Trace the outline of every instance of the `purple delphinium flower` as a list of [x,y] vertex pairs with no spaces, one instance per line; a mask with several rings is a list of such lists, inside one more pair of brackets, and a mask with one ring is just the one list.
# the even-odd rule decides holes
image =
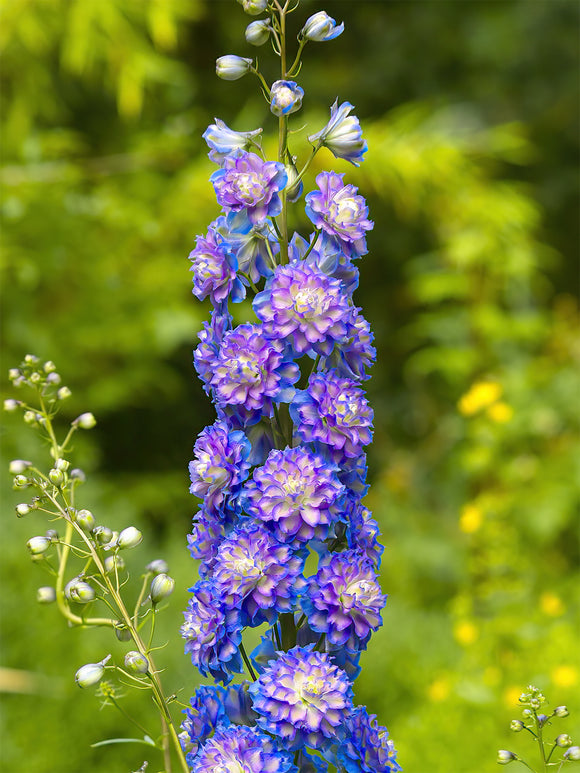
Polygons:
[[277,116],[288,115],[297,111],[301,108],[304,90],[293,81],[281,80],[277,80],[272,85],[270,90],[271,94],[271,99],[270,108],[272,113]]
[[192,773],[214,773],[234,771],[241,773],[299,773],[288,753],[276,747],[272,739],[254,727],[243,726],[218,727],[213,737],[204,744],[190,763]]
[[243,507],[248,514],[269,524],[277,538],[285,542],[305,542],[314,538],[321,540],[327,537],[332,523],[340,516],[341,500],[345,490],[336,475],[337,467],[303,447],[271,450],[264,465],[254,470],[253,479],[246,484],[243,495]]
[[360,165],[367,150],[367,143],[362,138],[362,132],[358,118],[349,114],[355,108],[350,103],[346,102],[339,106],[337,99],[331,108],[331,115],[328,124],[319,132],[308,137],[309,142],[326,147],[332,152],[335,157],[344,159],[356,166]]
[[371,345],[374,338],[368,322],[363,316],[360,309],[353,308],[351,319],[347,327],[346,340],[337,344],[329,355],[320,360],[319,369],[323,371],[334,367],[338,375],[356,380],[365,380],[370,377],[366,371],[374,362],[376,358],[376,349]]
[[373,412],[364,396],[364,392],[357,383],[349,379],[339,377],[334,369],[324,373],[314,373],[310,376],[307,390],[298,391],[290,407],[290,413],[296,427],[296,434],[306,442],[317,441],[331,448],[333,457],[338,463],[344,456],[352,458],[359,456],[363,446],[369,444],[372,438],[372,424]]
[[358,194],[358,189],[352,184],[344,184],[343,179],[344,175],[331,172],[322,172],[315,178],[320,190],[308,193],[305,198],[307,215],[317,229],[323,229],[329,236],[338,238],[343,248],[350,257],[357,257],[366,253],[366,245],[365,232],[373,228],[373,224],[368,218],[368,208],[364,198]]
[[[310,243],[298,234],[294,234],[289,245],[289,254],[291,262],[297,262],[303,258],[305,265],[314,266],[329,276],[339,280],[345,297],[351,298],[359,283],[359,272],[352,262],[351,258],[347,256],[339,240],[330,236],[322,231],[318,236],[314,233],[310,237]],[[312,240],[316,241],[311,250]]]
[[293,351],[302,354],[312,349],[320,354],[329,354],[335,342],[344,340],[347,333],[347,324],[352,318],[351,308],[338,280],[331,278],[318,268],[299,262],[277,267],[273,275],[266,282],[264,290],[255,296],[253,306],[257,316],[262,320],[264,331],[271,337],[290,339]]
[[228,224],[235,224],[232,230],[247,232],[253,225],[262,224],[266,218],[279,215],[282,205],[279,193],[286,185],[287,175],[284,165],[278,162],[264,162],[257,154],[236,150],[224,159],[223,167],[212,174],[210,180],[214,187],[218,202],[223,207],[232,215],[238,213],[240,217],[228,217]]
[[206,236],[197,236],[196,241],[196,246],[189,255],[192,265],[191,270],[193,274],[193,293],[200,301],[209,296],[212,303],[217,306],[229,297],[234,302],[240,302],[245,296],[245,287],[237,276],[237,262],[229,246],[217,232],[210,226]]
[[267,220],[260,224],[254,226],[245,233],[230,230],[225,216],[219,216],[215,222],[215,228],[229,245],[237,260],[239,273],[246,275],[251,282],[258,282],[261,276],[269,276],[272,272],[272,259],[270,255],[276,256],[279,251],[279,244],[272,226]]
[[224,522],[221,514],[209,513],[202,507],[194,520],[191,534],[187,535],[188,548],[193,559],[202,561],[199,568],[200,576],[204,578],[211,573],[219,545],[224,537]]
[[304,586],[302,574],[304,558],[299,556],[287,545],[281,544],[261,523],[249,523],[237,527],[219,546],[213,569],[212,579],[226,608],[235,607],[241,611],[241,625],[254,627],[266,621],[271,622],[278,614],[292,611],[296,604],[298,594]]
[[212,377],[220,345],[226,331],[232,328],[232,316],[224,309],[214,309],[211,313],[210,322],[203,322],[203,328],[198,335],[200,342],[194,352],[193,358],[195,368],[204,385],[204,391],[209,394],[210,390],[209,383]]
[[278,659],[272,660],[249,690],[254,700],[254,709],[259,715],[257,723],[262,729],[281,738],[288,749],[295,750],[306,746],[322,750],[342,736],[344,723],[352,709],[352,686],[347,676],[332,664],[327,654],[314,651],[309,647],[296,646],[287,652],[278,652]]
[[229,724],[224,707],[225,689],[219,686],[199,686],[190,701],[191,707],[184,710],[187,718],[181,723],[180,743],[192,760],[200,747],[214,731],[218,724],[222,723]]
[[377,570],[380,566],[382,553],[384,552],[384,547],[378,540],[380,533],[380,528],[369,509],[357,502],[349,511],[348,516],[348,520],[347,539],[349,548],[362,551],[373,564]]
[[210,149],[209,158],[217,164],[221,164],[227,156],[235,150],[244,150],[248,151],[259,143],[261,137],[262,129],[260,128],[252,131],[240,132],[232,130],[220,118],[215,118],[215,124],[210,124],[206,130],[202,135]]
[[193,594],[184,613],[185,621],[181,628],[181,635],[186,641],[185,652],[190,654],[193,665],[197,667],[204,676],[211,674],[216,681],[227,684],[231,679],[233,673],[242,673],[243,665],[239,651],[242,635],[242,629],[239,609],[225,609],[221,600],[211,582],[203,579],[190,589]]
[[263,411],[265,415],[270,416],[273,402],[290,402],[295,391],[293,385],[299,377],[300,373],[297,365],[291,361],[291,356],[282,341],[269,339],[260,325],[243,324],[225,334],[214,368],[214,373],[210,383],[214,389],[217,402],[229,406],[241,406],[247,411]]
[[378,725],[376,715],[369,715],[364,706],[357,706],[347,720],[347,735],[344,741],[340,746],[336,755],[339,769],[347,773],[397,773],[402,770],[396,759],[397,753],[391,740],[386,727]]
[[241,430],[230,430],[225,421],[218,421],[203,430],[198,437],[194,446],[194,458],[189,464],[189,469],[191,481],[190,492],[204,499],[204,505],[209,512],[217,512],[223,504],[225,497],[235,498],[248,474],[250,465],[247,460],[251,450],[249,441]]
[[386,602],[386,596],[382,594],[374,567],[364,553],[351,550],[339,553],[335,553],[322,560],[316,575],[308,579],[307,589],[302,598],[302,607],[307,617],[309,626],[316,632],[325,634],[330,645],[337,647],[344,647],[353,653],[365,648],[372,633],[382,625],[381,612]]

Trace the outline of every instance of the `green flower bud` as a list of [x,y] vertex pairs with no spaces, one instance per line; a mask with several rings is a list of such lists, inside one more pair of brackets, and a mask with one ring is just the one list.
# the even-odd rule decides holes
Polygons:
[[24,488],[30,485],[30,481],[26,476],[22,475],[16,475],[13,480],[13,484],[15,489]]
[[52,603],[56,601],[56,591],[54,587],[48,586],[42,586],[37,589],[37,602],[43,604],[48,604]]
[[60,486],[64,483],[66,479],[66,475],[60,470],[54,468],[49,471],[48,476],[51,482],[56,486]]
[[242,5],[245,12],[250,15],[258,15],[266,10],[268,4],[268,0],[237,0]]
[[60,471],[65,472],[67,471],[71,463],[64,459],[60,458],[59,458],[55,461],[54,468]]
[[93,414],[89,412],[87,412],[78,416],[72,423],[73,426],[77,426],[85,430],[89,430],[95,427],[97,422]]
[[23,418],[24,418],[25,423],[30,424],[36,423],[37,421],[37,414],[36,414],[32,411],[25,411]]
[[572,746],[564,753],[563,758],[571,760],[576,761],[580,760],[580,746]]
[[96,595],[95,590],[86,582],[77,578],[75,578],[66,585],[64,590],[65,596],[70,601],[83,604],[88,603],[94,600]]
[[14,475],[18,474],[22,474],[26,469],[32,466],[32,462],[24,460],[12,460],[9,465],[9,472]]
[[571,747],[573,743],[571,737],[567,734],[561,734],[557,736],[555,743],[558,747],[565,748]]
[[66,399],[70,397],[72,393],[70,389],[66,386],[62,386],[57,392],[57,399],[62,400]]
[[517,756],[513,752],[505,750],[499,750],[497,754],[497,763],[503,765],[509,764],[511,762],[517,759]]
[[106,557],[104,563],[105,571],[109,573],[115,570],[116,566],[117,571],[121,571],[125,569],[126,565],[124,560],[121,556],[115,555],[111,555]]
[[161,574],[167,574],[169,571],[169,567],[166,561],[162,559],[158,559],[151,562],[146,566],[146,570],[156,575]]
[[528,719],[533,717],[533,712],[529,709],[525,709],[522,711],[522,715],[523,717]]
[[24,363],[31,365],[35,364],[39,362],[39,357],[35,355],[31,354],[27,354],[24,358]]
[[29,541],[25,544],[32,555],[39,555],[44,553],[50,546],[50,540],[43,536],[35,536],[28,540]]
[[78,483],[84,483],[86,480],[86,476],[82,469],[75,468],[71,470],[70,476],[71,480],[73,480]]
[[99,663],[95,663],[87,664],[78,669],[75,675],[75,680],[78,686],[82,688],[86,688],[98,684],[104,675],[106,662],[110,659],[111,655],[108,655],[104,660]]
[[271,27],[268,20],[264,19],[262,20],[258,20],[253,22],[248,25],[245,31],[245,38],[248,43],[255,46],[260,46],[267,42],[270,36]]
[[20,503],[15,506],[16,512],[18,517],[22,517],[28,514],[31,510],[32,509],[28,504],[24,503]]
[[150,594],[152,603],[155,604],[168,597],[173,592],[175,584],[175,580],[164,573],[162,573],[153,578],[150,588]]
[[146,657],[137,651],[130,651],[125,656],[124,662],[127,670],[136,674],[144,674],[148,672],[149,668],[149,663]]
[[524,729],[524,725],[522,721],[515,719],[511,721],[510,725],[510,729],[514,732],[519,732]]
[[54,372],[56,369],[56,365],[51,361],[46,361],[43,366],[44,371],[48,374]]
[[22,375],[20,370],[16,368],[11,368],[8,373],[9,377],[10,380],[13,381],[20,378]]
[[125,642],[131,640],[132,636],[130,630],[123,621],[117,621],[114,628],[116,638],[120,641]]
[[216,72],[217,76],[224,80],[233,81],[240,79],[250,71],[253,63],[252,59],[242,57],[234,55],[226,55],[216,59]]
[[537,709],[541,707],[541,701],[537,698],[534,698],[530,699],[529,703],[532,708]]
[[103,526],[97,526],[93,528],[93,533],[100,545],[105,545],[110,543],[113,537],[113,532],[110,528]]
[[88,532],[92,530],[95,526],[95,519],[91,511],[87,509],[81,509],[75,514],[74,519],[79,526],[85,531]]
[[36,372],[35,372],[31,374],[30,379],[29,379],[31,383],[36,384],[40,383],[42,381],[42,377],[40,373]]
[[61,377],[58,373],[54,372],[49,374],[48,375],[46,379],[47,384],[54,386],[58,385],[61,381]]
[[564,718],[568,716],[569,716],[569,711],[567,707],[562,705],[563,706],[559,706],[554,709],[554,715],[560,718]]
[[117,540],[117,544],[120,549],[126,549],[133,548],[140,544],[143,538],[142,533],[137,528],[130,526],[121,531]]
[[4,410],[8,412],[15,412],[22,403],[20,401],[13,399],[6,399],[3,404],[4,406]]

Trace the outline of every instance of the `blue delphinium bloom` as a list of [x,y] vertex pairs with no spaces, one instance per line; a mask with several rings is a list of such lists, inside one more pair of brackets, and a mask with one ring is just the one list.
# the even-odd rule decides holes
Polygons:
[[[314,233],[310,237],[310,243],[298,234],[294,234],[289,245],[289,254],[291,262],[296,262],[301,259],[305,260],[304,264],[316,267],[326,274],[340,281],[345,296],[351,298],[359,283],[359,272],[352,262],[351,258],[345,254],[344,250],[339,240],[330,236],[322,231],[318,236]],[[311,249],[312,240],[316,241]]]
[[245,287],[237,275],[237,261],[229,246],[217,232],[210,226],[206,236],[197,236],[196,241],[196,246],[189,255],[192,265],[191,270],[193,274],[193,293],[200,301],[209,296],[212,303],[217,306],[229,297],[234,302],[240,302],[246,295]]
[[272,85],[270,90],[271,96],[270,108],[272,113],[277,116],[288,115],[297,111],[301,108],[304,90],[293,81],[281,80],[277,80]]
[[237,149],[249,151],[253,147],[259,144],[262,132],[261,128],[252,131],[242,132],[235,131],[231,129],[219,118],[215,118],[215,124],[210,124],[206,130],[202,135],[210,149],[209,158],[217,164],[221,164],[228,155]]
[[211,313],[210,322],[203,322],[203,327],[198,335],[200,342],[194,352],[193,358],[196,371],[204,386],[204,391],[209,394],[211,390],[209,385],[214,369],[221,342],[226,331],[232,329],[232,316],[222,307],[218,309],[214,308]]
[[254,709],[259,715],[257,723],[262,729],[282,739],[287,749],[294,750],[307,746],[316,749],[323,749],[342,736],[345,721],[352,710],[352,686],[347,676],[332,664],[327,654],[315,651],[310,647],[297,646],[286,652],[278,652],[278,659],[272,660],[249,690],[254,700]]
[[298,437],[307,442],[317,441],[329,447],[333,452],[332,456],[338,463],[344,456],[353,458],[359,456],[363,446],[371,442],[373,412],[364,396],[364,392],[357,383],[349,379],[341,378],[333,369],[323,373],[314,373],[310,376],[307,390],[298,391],[290,407],[290,413],[295,425]]
[[226,496],[235,497],[239,491],[243,482],[248,476],[250,464],[247,460],[251,450],[249,441],[241,430],[231,430],[225,421],[218,421],[203,430],[198,437],[194,446],[194,458],[189,464],[189,469],[191,481],[190,492],[204,499],[204,504],[207,510],[213,512],[219,511]]
[[289,754],[276,747],[272,739],[254,727],[243,726],[218,727],[213,737],[204,744],[190,763],[192,773],[227,773],[231,771],[238,773],[298,773]]
[[261,325],[242,324],[225,334],[217,357],[211,382],[217,402],[229,406],[239,406],[247,412],[262,412],[267,416],[271,415],[273,402],[290,402],[295,392],[293,386],[300,374],[298,366],[292,361],[290,352],[282,341],[269,339]]
[[224,702],[226,690],[219,686],[199,686],[190,701],[191,707],[184,710],[186,717],[181,726],[180,740],[183,747],[193,759],[199,748],[209,737],[220,723],[230,724],[224,709]]
[[362,314],[360,309],[354,308],[347,328],[346,341],[337,343],[330,355],[320,360],[319,369],[324,370],[332,368],[341,376],[357,380],[365,380],[370,377],[366,370],[374,363],[376,356],[376,349],[371,345],[374,338],[368,322]]
[[287,184],[287,174],[283,163],[263,161],[257,154],[235,150],[224,159],[223,167],[212,174],[210,178],[217,197],[218,203],[228,211],[228,225],[234,230],[248,232],[252,226],[262,224],[266,218],[278,215],[281,211],[282,206],[279,193]]
[[328,124],[319,132],[308,137],[309,142],[326,147],[332,152],[335,157],[344,159],[351,162],[354,166],[359,166],[368,147],[366,141],[362,139],[362,132],[358,118],[349,114],[355,108],[350,103],[346,102],[339,106],[337,99],[331,108],[331,115]]
[[306,214],[317,229],[321,229],[331,236],[339,239],[342,248],[349,256],[356,257],[366,253],[365,232],[373,228],[373,224],[368,218],[368,209],[365,199],[358,193],[358,189],[353,184],[344,184],[343,179],[344,175],[331,172],[322,172],[317,175],[316,180],[319,190],[312,191],[306,195]]
[[200,580],[191,590],[192,596],[184,613],[185,621],[180,630],[182,636],[186,641],[185,652],[190,654],[193,665],[197,667],[204,676],[211,675],[217,681],[227,684],[235,673],[242,673],[243,664],[239,651],[242,635],[242,628],[239,609],[225,609],[223,604],[212,583],[207,580]]
[[331,40],[339,36],[344,30],[344,23],[337,25],[335,20],[323,11],[319,11],[308,18],[301,31],[300,36],[307,40],[321,42]]
[[270,255],[276,256],[279,251],[279,244],[269,220],[254,226],[246,232],[233,231],[229,228],[226,216],[220,216],[215,222],[215,228],[228,243],[237,260],[239,273],[246,275],[253,283],[258,282],[261,276],[269,276],[272,272],[272,259]]
[[336,476],[337,467],[303,447],[271,450],[264,465],[254,470],[253,479],[246,484],[243,494],[243,508],[250,515],[270,525],[278,539],[285,542],[305,542],[314,538],[322,540],[327,537],[332,524],[340,517],[341,504],[345,489]]
[[212,580],[218,591],[225,608],[238,608],[241,612],[241,625],[254,627],[266,621],[272,622],[278,614],[290,612],[295,607],[298,595],[305,583],[302,574],[304,557],[300,557],[287,545],[281,544],[261,523],[249,523],[238,526],[219,546],[213,569]]
[[308,586],[302,598],[302,607],[307,617],[309,626],[316,632],[325,634],[329,644],[338,647],[344,647],[353,653],[365,649],[372,632],[377,630],[382,624],[381,612],[386,602],[386,596],[382,594],[375,569],[364,553],[350,550],[332,554],[321,561],[317,574],[307,580]]
[[380,565],[382,553],[384,552],[384,547],[378,540],[380,533],[380,528],[369,509],[359,502],[354,505],[349,511],[348,516],[348,525],[347,536],[349,548],[355,549],[363,552],[373,564],[378,571]]
[[213,512],[208,512],[202,507],[195,518],[191,534],[187,535],[188,548],[193,559],[201,561],[199,572],[201,577],[205,577],[211,572],[218,548],[224,536],[224,522],[222,512],[218,515]]
[[318,268],[298,262],[277,267],[273,275],[266,282],[264,290],[255,296],[253,304],[256,314],[263,323],[264,331],[271,337],[289,339],[295,353],[304,353],[311,349],[322,354],[329,354],[335,342],[345,340],[347,333],[347,324],[352,318],[351,308],[338,280],[331,278]]
[[339,748],[336,757],[337,766],[341,773],[396,773],[402,769],[396,760],[397,753],[391,740],[386,727],[378,725],[376,715],[369,715],[364,706],[357,706],[347,720],[347,736]]

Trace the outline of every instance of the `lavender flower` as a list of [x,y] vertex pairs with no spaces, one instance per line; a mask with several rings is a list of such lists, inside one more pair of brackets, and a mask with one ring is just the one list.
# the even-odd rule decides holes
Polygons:
[[347,721],[347,737],[339,749],[337,755],[340,770],[346,773],[396,773],[402,769],[396,761],[397,754],[386,727],[378,725],[376,715],[369,715],[365,707],[357,706]]
[[367,143],[362,138],[362,131],[357,117],[348,115],[355,108],[350,103],[346,102],[339,106],[337,99],[331,108],[331,116],[327,125],[319,132],[308,137],[309,142],[326,147],[332,152],[335,157],[350,161],[354,166],[359,166],[367,149]]
[[245,288],[237,275],[237,262],[228,245],[211,226],[206,237],[198,236],[196,240],[196,246],[189,256],[192,263],[193,281],[194,285],[193,292],[200,301],[209,296],[212,303],[217,306],[229,296],[233,302],[240,302],[245,296]]
[[296,556],[289,546],[280,544],[260,523],[250,523],[237,529],[220,545],[214,565],[212,579],[226,608],[239,608],[242,615],[241,621],[243,626],[249,625],[254,627],[266,621],[272,621],[278,614],[291,611],[296,604],[297,596],[305,584],[301,573],[305,559]]
[[324,370],[332,368],[341,376],[356,380],[367,380],[369,376],[366,371],[374,362],[376,358],[376,349],[371,345],[374,338],[368,322],[362,314],[360,309],[354,308],[352,312],[352,316],[347,328],[346,340],[337,344],[328,357],[322,358],[319,364],[319,369]]
[[[228,210],[233,217],[228,216],[228,224],[232,224],[234,230],[246,232],[254,225],[261,225],[266,218],[278,215],[281,210],[281,201],[278,193],[286,186],[287,176],[283,163],[275,162],[264,162],[257,154],[236,150],[224,159],[223,167],[212,174],[210,180],[214,187],[219,204]],[[240,217],[234,217],[237,212]]]
[[352,458],[360,455],[363,446],[371,442],[373,413],[364,396],[363,390],[352,380],[339,377],[334,369],[324,373],[315,373],[310,376],[307,390],[298,391],[290,407],[290,414],[296,426],[297,435],[306,442],[317,441],[326,445],[334,452],[333,456],[339,462],[344,456]]
[[199,570],[200,576],[206,577],[212,570],[220,543],[224,537],[224,522],[222,517],[213,513],[209,513],[202,507],[194,521],[191,534],[187,535],[188,548],[193,559],[202,561]]
[[255,283],[263,276],[267,276],[272,273],[271,260],[270,254],[276,256],[279,251],[279,245],[272,227],[267,220],[260,224],[254,226],[245,233],[231,230],[228,226],[226,217],[222,216],[215,221],[216,229],[228,243],[237,260],[239,272],[247,275],[250,280]]
[[221,164],[227,156],[235,150],[244,150],[248,151],[259,143],[262,132],[261,128],[252,131],[242,132],[235,131],[229,128],[221,119],[215,118],[215,124],[210,124],[206,130],[202,135],[210,149],[209,158],[217,164]]
[[293,750],[307,746],[317,749],[323,749],[342,735],[344,722],[352,710],[352,687],[346,675],[333,665],[326,654],[297,646],[286,652],[280,652],[278,659],[273,660],[249,689],[254,701],[254,709],[259,715],[257,722],[262,729],[281,738],[288,749]]
[[342,183],[344,175],[331,172],[321,172],[316,178],[316,182],[319,187],[319,191],[312,191],[306,195],[306,213],[316,228],[324,230],[329,236],[338,238],[343,248],[351,257],[356,257],[366,253],[365,232],[373,228],[373,224],[368,218],[368,208],[364,198],[358,194],[358,190],[354,185]]
[[247,461],[250,451],[250,444],[243,432],[238,430],[231,431],[225,421],[218,421],[201,432],[194,446],[195,459],[188,463],[191,481],[190,492],[204,499],[204,503],[208,511],[218,511],[226,496],[235,497],[239,491],[243,482],[247,478],[250,465]]
[[221,600],[211,582],[202,579],[191,590],[193,594],[184,613],[185,621],[181,628],[181,635],[186,641],[185,652],[190,654],[193,665],[197,667],[204,676],[211,674],[215,680],[227,684],[231,679],[233,673],[242,673],[243,665],[239,651],[242,629],[239,609],[225,609]]
[[[340,281],[343,293],[350,299],[359,283],[359,272],[345,252],[339,240],[331,237],[323,231],[317,236],[313,233],[310,237],[310,243],[295,233],[289,246],[289,254],[293,263],[304,257],[304,263],[318,268],[326,274]],[[312,239],[315,243],[311,249]]]
[[321,540],[327,537],[332,523],[340,517],[340,509],[344,488],[336,476],[337,467],[303,447],[271,451],[263,467],[255,469],[253,479],[246,484],[243,497],[245,510],[250,515],[270,524],[277,538],[285,542],[297,541],[304,542],[313,538]]
[[184,710],[186,717],[181,726],[180,740],[183,748],[188,752],[188,756],[192,759],[199,749],[200,745],[206,741],[220,723],[230,724],[224,709],[224,699],[227,691],[222,687],[216,686],[199,686],[190,701],[191,707]]
[[253,303],[256,314],[264,322],[264,331],[270,336],[277,338],[290,338],[293,350],[299,354],[312,349],[320,353],[329,354],[335,342],[344,340],[347,333],[347,323],[351,317],[351,310],[346,297],[342,292],[340,281],[331,278],[319,269],[300,263],[277,267],[273,276],[267,280],[264,291],[256,295]]
[[348,536],[348,544],[350,548],[362,551],[377,569],[379,568],[384,547],[377,541],[380,534],[380,530],[377,522],[373,517],[369,509],[358,502],[349,512],[348,519],[349,527],[347,532]]
[[226,331],[232,328],[232,317],[226,310],[214,308],[211,313],[210,323],[204,321],[202,330],[198,335],[200,342],[194,352],[193,358],[195,367],[199,377],[204,384],[204,389],[208,394],[210,390],[209,383],[213,374],[220,345]]
[[270,415],[273,402],[290,402],[294,393],[293,385],[300,376],[298,366],[292,362],[281,341],[268,339],[261,326],[249,324],[243,324],[225,334],[214,368],[214,373],[210,383],[215,390],[216,399],[219,403],[244,407],[248,411],[264,411],[265,415]]
[[277,116],[288,115],[297,111],[301,108],[304,90],[293,81],[277,80],[271,85],[271,99],[270,108],[272,113]]
[[241,773],[298,773],[288,754],[275,747],[273,740],[256,728],[241,726],[217,728],[215,735],[205,743],[190,763],[192,773],[215,773],[233,771]]
[[306,592],[302,599],[302,606],[308,619],[309,626],[316,632],[326,634],[329,644],[356,652],[365,648],[372,631],[376,631],[382,624],[381,611],[386,602],[386,596],[382,594],[373,565],[363,553],[352,550],[333,554],[322,562],[316,575],[309,578]]

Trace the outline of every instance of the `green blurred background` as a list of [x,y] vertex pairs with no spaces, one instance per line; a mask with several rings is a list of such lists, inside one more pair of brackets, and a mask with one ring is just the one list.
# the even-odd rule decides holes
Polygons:
[[[334,97],[354,103],[370,147],[365,162],[358,170],[321,151],[305,190],[321,168],[343,171],[368,199],[375,225],[355,298],[375,330],[378,358],[368,389],[376,414],[368,503],[381,523],[385,545],[382,584],[389,596],[384,626],[371,640],[355,695],[390,728],[406,773],[477,773],[496,770],[495,749],[526,750],[522,737],[508,733],[520,691],[531,681],[576,713],[557,727],[579,737],[580,665],[578,658],[579,342],[577,333],[578,5],[572,0],[346,1],[304,2],[293,20],[296,32],[307,15],[323,8],[347,27],[336,41],[308,46],[300,81],[306,92],[297,147],[324,124]],[[178,584],[160,637],[171,642],[158,658],[165,667],[167,687],[186,703],[197,683],[177,631],[196,570],[184,544],[195,506],[188,492],[187,464],[196,434],[213,419],[212,409],[195,378],[190,355],[208,308],[191,296],[187,254],[216,212],[202,132],[216,115],[235,129],[274,126],[251,78],[228,84],[214,77],[214,59],[221,54],[259,55],[267,80],[277,78],[273,57],[242,40],[248,18],[233,0],[1,0],[3,373],[4,396],[14,396],[4,376],[28,351],[54,361],[73,395],[64,407],[63,420],[90,409],[99,426],[78,441],[76,461],[89,475],[81,503],[114,529],[134,524],[146,531],[146,543],[128,563],[135,575],[151,558],[166,557]],[[2,667],[3,692],[1,765],[4,773],[73,773],[135,770],[148,756],[145,747],[89,747],[105,737],[133,735],[129,723],[73,684],[78,666],[127,649],[109,634],[67,629],[54,608],[37,606],[34,592],[48,580],[27,558],[24,542],[47,528],[37,515],[17,522],[12,506],[21,499],[4,471],[2,479]],[[36,444],[15,415],[4,415],[3,459],[40,457]],[[124,704],[152,726],[153,707],[128,694]]]

